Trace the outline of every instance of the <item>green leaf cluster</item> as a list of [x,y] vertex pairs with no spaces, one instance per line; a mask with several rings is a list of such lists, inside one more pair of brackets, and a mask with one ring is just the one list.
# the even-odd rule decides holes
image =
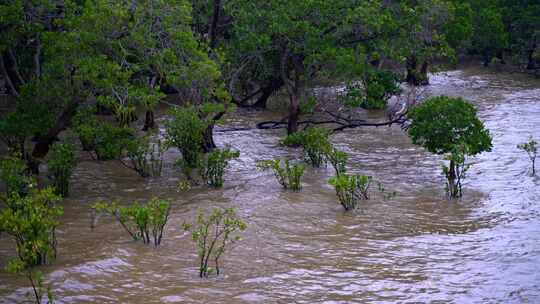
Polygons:
[[273,159],[271,160],[263,160],[258,162],[257,167],[262,170],[272,170],[278,182],[282,185],[284,189],[290,189],[294,191],[299,191],[301,188],[301,181],[303,174],[304,176],[305,168],[302,164],[292,163],[287,159],[283,161],[280,159]]
[[[206,215],[200,211],[194,224],[184,223],[182,226],[184,230],[191,232],[193,240],[197,246],[199,259],[199,273],[200,277],[207,277],[215,271],[216,275],[220,275],[220,258],[235,241],[239,240],[239,236],[234,233],[243,231],[248,227],[236,214],[235,209],[231,208],[224,209],[218,208],[214,208],[210,214]],[[212,260],[214,263],[214,268],[209,267]]]
[[98,202],[93,205],[93,209],[99,213],[104,213],[115,217],[128,234],[135,240],[142,240],[144,244],[148,244],[153,243],[155,247],[159,246],[161,243],[165,226],[168,220],[170,211],[170,202],[158,198],[154,198],[146,203],[142,203],[136,202],[129,206],[121,206],[116,202]]
[[200,165],[201,175],[206,184],[218,188],[223,186],[225,169],[228,165],[230,160],[240,157],[240,152],[235,150],[227,149],[214,149],[213,151],[202,157],[202,164]]
[[50,154],[47,162],[49,175],[51,178],[57,194],[63,197],[67,196],[69,192],[69,180],[76,165],[75,147],[71,143],[65,142],[57,142],[52,145]]
[[341,204],[345,209],[347,211],[356,209],[360,201],[369,199],[369,190],[371,185],[372,177],[364,175],[355,175],[341,174],[341,175],[333,177],[329,179],[329,183],[334,187],[339,200]]

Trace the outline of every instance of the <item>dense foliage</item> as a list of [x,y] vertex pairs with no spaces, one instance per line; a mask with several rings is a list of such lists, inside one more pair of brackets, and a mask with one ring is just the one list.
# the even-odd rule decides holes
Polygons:
[[408,133],[414,143],[422,146],[432,153],[450,155],[446,158],[450,161],[449,167],[444,167],[443,170],[448,182],[447,190],[451,197],[461,197],[461,182],[466,171],[465,162],[465,156],[474,155],[487,151],[491,151],[492,143],[489,132],[478,118],[474,106],[469,102],[463,99],[444,96],[431,98],[411,110],[409,116],[411,123]]
[[75,149],[72,144],[65,142],[55,142],[52,146],[48,162],[47,161],[48,167],[49,175],[52,180],[55,189],[58,194],[65,197],[69,192],[69,181],[76,163]]

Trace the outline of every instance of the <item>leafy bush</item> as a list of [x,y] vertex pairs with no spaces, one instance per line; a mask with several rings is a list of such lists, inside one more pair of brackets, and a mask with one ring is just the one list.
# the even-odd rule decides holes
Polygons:
[[123,127],[118,127],[107,123],[103,123],[97,130],[96,136],[95,147],[95,151],[97,156],[99,160],[104,160],[119,159],[124,151],[125,147],[129,144],[127,143],[134,138],[133,130],[129,128]]
[[52,145],[48,165],[49,175],[51,178],[57,194],[64,197],[68,195],[69,191],[69,180],[72,174],[73,169],[76,163],[74,147],[71,143],[57,142]]
[[489,132],[477,117],[475,108],[471,103],[461,98],[455,98],[444,96],[437,96],[429,99],[423,103],[413,108],[409,113],[411,124],[408,132],[414,144],[422,146],[432,153],[447,155],[446,159],[450,161],[449,165],[444,171],[447,181],[448,194],[452,197],[458,197],[462,195],[461,184],[465,172],[468,167],[465,163],[466,156],[479,154],[485,151],[491,151],[492,143]]
[[325,155],[328,162],[331,164],[335,171],[336,176],[340,176],[346,172],[346,164],[348,159],[348,155],[344,152],[332,147],[329,150]]
[[115,202],[99,202],[94,204],[93,208],[96,212],[108,214],[115,217],[116,219],[134,240],[142,240],[144,244],[150,244],[152,240],[155,247],[160,246],[164,228],[168,220],[170,209],[170,202],[156,198],[154,198],[145,204],[137,202],[130,206],[120,206]]
[[299,164],[295,164],[291,165],[289,160],[282,161],[279,159],[275,159],[273,160],[266,160],[260,161],[257,165],[259,169],[264,170],[272,170],[279,183],[286,189],[290,189],[294,191],[297,191],[301,189],[301,179],[304,173],[305,169],[304,165]]
[[372,178],[371,176],[359,175],[349,175],[344,174],[330,178],[329,182],[335,189],[339,200],[341,204],[347,211],[356,209],[360,200],[369,200],[369,189],[371,184]]
[[28,192],[29,185],[31,185],[33,181],[31,177],[27,173],[27,168],[23,160],[16,156],[8,156],[0,159],[0,181],[5,184],[6,196],[8,197],[14,194],[23,195]]
[[538,149],[537,145],[538,143],[534,140],[532,136],[530,136],[528,142],[517,145],[517,148],[526,152],[528,155],[532,165],[532,175],[535,175],[535,162],[537,154]]
[[78,134],[82,147],[84,151],[91,151],[95,150],[96,140],[100,124],[95,115],[95,109],[90,107],[81,107],[77,112],[72,121],[75,132]]
[[349,84],[346,89],[346,94],[341,98],[348,107],[361,107],[367,109],[383,109],[387,107],[387,102],[392,96],[400,93],[401,89],[399,85],[399,78],[395,73],[388,71],[372,69],[368,69],[368,71],[364,73],[359,82]]
[[160,176],[163,168],[163,154],[165,151],[160,139],[155,143],[151,143],[147,137],[142,138],[135,138],[127,143],[127,155],[131,161],[133,168],[141,177]]
[[0,117],[0,139],[13,151],[24,157],[27,153],[25,143],[29,138],[42,135],[53,125],[55,117],[54,112],[47,103],[40,99],[35,97],[34,85],[29,84],[24,86],[21,96],[17,99],[16,106],[14,110]]
[[171,110],[172,119],[166,123],[167,134],[166,135],[168,145],[178,148],[182,154],[183,160],[183,164],[191,168],[197,168],[199,161],[199,157],[202,151],[202,146],[204,138],[204,133],[206,130],[208,125],[199,116],[197,110],[193,107],[176,107]]
[[[14,239],[16,246],[17,258],[10,260],[6,268],[8,272],[25,276],[31,283],[36,302],[40,303],[45,292],[41,272],[35,270],[35,266],[47,264],[56,258],[56,242],[55,231],[59,223],[58,218],[63,212],[62,208],[56,205],[60,198],[55,195],[52,188],[48,188],[41,190],[34,190],[26,196],[22,197],[15,193],[7,199],[6,205],[0,213],[0,231],[10,235]],[[49,303],[52,303],[52,294],[48,288],[47,293],[48,293]]]
[[247,226],[243,221],[236,216],[236,212],[233,208],[223,209],[215,208],[210,215],[206,216],[201,212],[199,212],[195,225],[186,223],[183,224],[183,229],[192,233],[192,240],[196,243],[199,257],[199,277],[208,277],[214,270],[209,265],[211,258],[214,262],[216,275],[220,275],[220,269],[219,260],[231,243],[240,240],[238,236],[231,237],[235,232],[245,230]]
[[229,149],[215,149],[204,157],[202,162],[201,169],[201,175],[204,181],[209,185],[215,187],[222,187],[224,182],[223,177],[225,169],[228,165],[229,161],[235,158],[238,158],[240,154],[238,151],[234,151]]
[[302,146],[304,150],[304,156],[306,161],[314,167],[319,167],[326,163],[325,153],[331,148],[331,144],[329,140],[330,132],[326,129],[314,127],[304,131],[294,133],[288,136],[283,142],[284,145],[289,146]]

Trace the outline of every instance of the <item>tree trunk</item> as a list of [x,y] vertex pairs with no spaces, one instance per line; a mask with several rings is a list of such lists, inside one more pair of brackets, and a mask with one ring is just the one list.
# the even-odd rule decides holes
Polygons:
[[268,86],[262,88],[262,94],[253,105],[253,107],[257,108],[266,109],[267,105],[268,98],[274,93],[278,91],[284,84],[283,80],[280,78],[273,78]]
[[528,52],[528,59],[527,68],[528,70],[532,70],[540,68],[540,64],[539,62],[534,56],[537,47],[536,42]]
[[2,55],[0,53],[0,72],[2,73],[3,77],[4,78],[11,95],[16,96],[14,97],[19,97],[19,93],[16,88],[6,68],[4,59]]
[[406,81],[409,84],[415,86],[428,85],[429,83],[428,75],[427,75],[429,63],[426,61],[424,61],[419,70],[417,57],[413,55],[412,57],[407,58],[406,65],[407,72]]
[[49,149],[53,142],[57,140],[58,134],[65,129],[71,124],[71,119],[76,113],[79,103],[78,101],[72,101],[64,110],[60,116],[57,120],[54,126],[44,135],[38,137],[32,153],[32,157],[37,158],[42,158],[47,155]]
[[146,113],[145,118],[145,122],[144,126],[142,130],[145,131],[147,131],[156,127],[154,117],[154,112],[151,110],[147,110]]
[[295,93],[290,96],[289,114],[288,119],[288,123],[287,132],[289,135],[297,132],[298,130],[298,125],[300,114],[300,99],[297,93]]
[[221,7],[221,0],[214,0],[213,3],[213,13],[209,29],[209,35],[210,39],[209,46],[212,50],[216,47],[217,43],[218,28],[220,15]]
[[213,133],[214,125],[212,124],[208,126],[203,135],[203,146],[202,148],[204,153],[206,153],[210,152],[216,148],[217,148],[213,138]]
[[448,189],[450,197],[454,198],[457,197],[457,192],[456,177],[455,162],[454,160],[450,160],[449,169],[448,176],[447,174],[448,184]]
[[484,51],[482,55],[483,57],[483,65],[484,67],[488,67],[491,61],[491,57],[488,51]]

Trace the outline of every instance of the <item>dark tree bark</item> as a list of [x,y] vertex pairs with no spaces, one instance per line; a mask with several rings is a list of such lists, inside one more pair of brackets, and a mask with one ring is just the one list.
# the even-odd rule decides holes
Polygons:
[[429,79],[427,74],[428,70],[429,63],[426,61],[423,62],[419,69],[418,65],[418,61],[417,57],[413,55],[407,58],[406,65],[407,72],[406,81],[408,84],[415,86],[429,85]]
[[19,97],[19,93],[12,80],[6,68],[5,62],[4,60],[4,56],[0,56],[0,71],[7,84],[10,94],[16,97]]
[[72,118],[76,113],[79,103],[78,101],[74,100],[65,108],[61,114],[57,119],[53,127],[49,129],[47,133],[43,135],[38,137],[32,153],[32,157],[37,158],[41,158],[45,156],[48,152],[50,147],[57,139],[59,133],[69,127],[71,123]]
[[215,48],[217,44],[218,32],[218,28],[220,16],[221,8],[221,0],[214,0],[213,3],[213,13],[210,24],[209,31],[209,35],[210,39],[209,46],[212,50]]
[[288,119],[287,132],[289,135],[297,132],[298,130],[298,126],[300,114],[299,100],[298,96],[294,95],[293,94],[290,98],[289,115]]
[[142,130],[145,131],[147,131],[156,127],[154,116],[154,111],[150,110],[147,110],[145,116],[145,122],[144,126]]
[[527,69],[530,70],[540,69],[540,60],[536,59],[534,56],[534,55],[536,51],[537,45],[538,44],[534,43],[530,50],[527,53],[528,60],[527,65]]
[[204,153],[206,153],[210,152],[216,148],[218,147],[215,143],[213,136],[214,125],[213,124],[208,126],[203,135],[203,146],[202,148]]
[[284,83],[282,79],[280,78],[273,78],[268,85],[262,88],[262,93],[261,95],[253,105],[253,107],[257,108],[266,109],[269,97],[283,87]]

